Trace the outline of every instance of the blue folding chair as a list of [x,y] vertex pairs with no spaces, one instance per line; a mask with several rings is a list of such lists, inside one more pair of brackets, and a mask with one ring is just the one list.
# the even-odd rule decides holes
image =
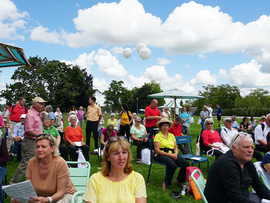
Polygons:
[[152,164],[155,163],[160,164],[165,166],[165,171],[166,175],[165,177],[166,189],[168,188],[167,179],[167,167],[165,163],[162,163],[154,160],[155,151],[153,143],[153,139],[150,139],[148,140],[149,142],[151,157],[151,163],[149,167],[148,177],[147,180],[147,184],[149,181],[150,175]]
[[181,155],[182,157],[191,161],[192,165],[192,167],[195,163],[199,163],[199,165],[203,162],[207,162],[208,171],[209,173],[209,161],[208,157],[202,156],[198,156],[193,154],[192,147],[192,138],[189,134],[188,136],[179,136],[175,137],[177,145],[178,144],[184,144],[188,143],[190,148],[190,154],[185,154]]

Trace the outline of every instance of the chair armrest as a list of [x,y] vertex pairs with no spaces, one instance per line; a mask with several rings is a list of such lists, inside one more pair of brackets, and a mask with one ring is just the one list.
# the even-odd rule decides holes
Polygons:
[[75,202],[75,198],[79,196],[82,196],[84,193],[84,191],[79,191],[75,193],[74,193],[71,200],[71,203],[73,203],[78,202],[76,203],[84,202],[80,199],[79,201],[78,197],[76,201]]

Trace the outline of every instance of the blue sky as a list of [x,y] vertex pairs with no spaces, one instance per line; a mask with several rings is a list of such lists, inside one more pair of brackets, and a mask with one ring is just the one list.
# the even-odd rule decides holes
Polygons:
[[[196,93],[205,85],[211,84],[215,85],[226,84],[239,86],[242,95],[248,94],[252,89],[259,88],[270,90],[270,0],[255,1],[251,0],[197,0],[193,1],[167,0],[139,0],[108,1],[82,0],[75,1],[69,0],[46,1],[26,0],[0,0],[0,42],[11,44],[23,48],[27,58],[33,56],[46,57],[50,60],[57,60],[79,65],[94,76],[94,86],[102,92],[107,89],[112,80],[124,80],[126,88],[140,87],[146,82],[153,80],[159,83],[164,91],[175,88],[192,93]],[[6,83],[12,83],[11,76],[16,68],[3,68],[0,77],[0,90],[4,88]],[[146,60],[142,60],[136,50],[136,45],[141,42],[145,43],[151,51],[151,57]],[[126,60],[122,54],[124,48],[131,48],[133,52],[132,56]],[[102,95],[96,95],[100,103],[104,102]]]

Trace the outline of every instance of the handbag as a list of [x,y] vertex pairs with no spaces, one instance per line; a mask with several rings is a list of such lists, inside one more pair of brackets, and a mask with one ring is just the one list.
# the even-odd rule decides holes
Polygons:
[[189,122],[190,124],[194,123],[194,118],[192,117],[194,116],[190,117]]
[[201,124],[202,120],[202,119],[203,118],[199,117],[197,124]]
[[[79,148],[77,152],[78,153],[78,157],[77,161],[79,162],[86,161],[86,160],[80,148]],[[82,163],[80,163],[79,165],[78,163],[78,168],[87,168],[87,165]]]
[[227,146],[222,143],[218,142],[214,142],[216,143],[213,143],[213,145],[221,147],[221,149],[216,148],[212,147],[211,149],[206,152],[206,153],[208,156],[212,156],[214,152],[214,150],[217,150],[222,152],[223,154],[230,150]]
[[146,148],[142,150],[141,153],[141,163],[144,164],[150,165],[151,164],[150,157],[150,149]]

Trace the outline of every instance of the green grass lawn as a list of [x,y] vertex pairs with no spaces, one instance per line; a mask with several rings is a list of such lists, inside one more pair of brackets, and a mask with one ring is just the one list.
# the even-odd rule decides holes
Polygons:
[[[169,187],[167,191],[162,191],[162,184],[164,180],[165,174],[165,166],[157,164],[153,164],[150,177],[151,184],[147,184],[147,201],[155,203],[173,202],[177,202],[180,200],[176,200],[170,196],[171,191],[179,191],[179,187],[173,184]],[[132,162],[134,170],[142,174],[146,182],[149,169],[149,166],[144,164],[136,165],[136,146],[132,146],[131,149],[133,157],[133,161]],[[191,124],[190,132],[187,134],[192,136],[193,144],[192,142],[193,154],[196,150],[196,145],[195,147],[197,137],[200,133],[201,129],[201,125],[197,125],[198,117],[195,116],[195,123]],[[90,155],[90,159],[89,161],[91,165],[91,174],[95,173],[99,171],[100,163],[97,155]],[[15,163],[16,157],[14,161],[8,162],[7,167],[7,174],[8,184],[12,177],[15,172],[16,168],[18,167],[19,163]],[[207,170],[207,163],[201,163],[200,168],[205,178],[207,178],[208,173]],[[184,196],[182,202],[196,202],[193,196]],[[92,136],[90,144],[90,151],[94,150],[94,140]],[[216,118],[214,118],[214,129],[219,127]],[[179,169],[177,169],[174,176],[172,183],[174,183],[176,179]],[[209,157],[210,167],[214,161],[214,157]],[[5,199],[5,202],[11,202],[9,197]],[[83,131],[85,135],[85,124],[84,122]],[[106,124],[109,116],[105,116]],[[63,119],[67,120],[67,116],[66,114]],[[68,124],[67,121],[65,123],[65,128]],[[238,120],[239,124],[241,119]],[[201,199],[198,203],[199,202],[203,202]]]

